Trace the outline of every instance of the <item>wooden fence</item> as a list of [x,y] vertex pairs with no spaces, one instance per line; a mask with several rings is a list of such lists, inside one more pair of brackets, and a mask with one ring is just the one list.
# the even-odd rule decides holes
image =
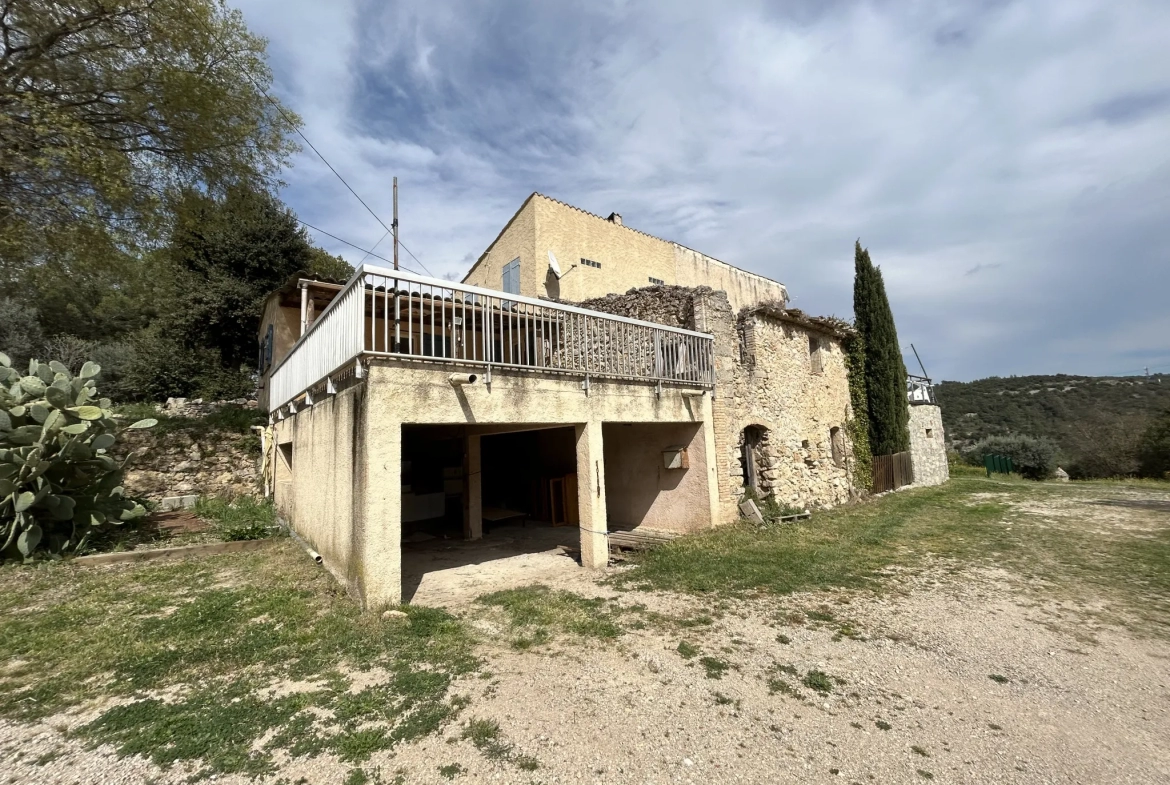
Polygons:
[[910,452],[902,452],[894,454],[873,457],[873,480],[872,493],[880,493],[892,490],[913,483],[914,479]]

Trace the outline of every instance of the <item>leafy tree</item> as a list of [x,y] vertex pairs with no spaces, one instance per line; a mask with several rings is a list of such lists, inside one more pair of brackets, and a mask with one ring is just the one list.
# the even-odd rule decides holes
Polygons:
[[236,397],[250,394],[254,385],[252,377],[262,305],[266,296],[299,272],[347,279],[353,270],[346,262],[312,246],[293,213],[267,192],[240,186],[229,188],[221,200],[196,191],[188,191],[180,205],[169,245],[160,256],[160,292],[166,304],[158,319],[136,336],[134,343],[136,354],[130,375],[141,396],[156,399],[172,396]]
[[29,269],[50,262],[94,270],[162,236],[169,223],[169,200],[180,188],[197,186],[213,194],[240,183],[266,189],[295,147],[287,137],[300,120],[263,96],[273,77],[265,62],[265,41],[249,32],[240,13],[218,0],[24,0],[0,4],[0,273],[0,282],[10,282]]
[[1170,479],[1170,408],[1153,421],[1143,435],[1139,447],[1140,470],[1143,476],[1149,477]]
[[887,455],[909,450],[909,412],[906,385],[907,376],[893,318],[880,269],[873,265],[867,249],[863,249],[858,241],[855,246],[855,268],[854,301],[855,326],[864,343],[865,377],[868,411],[870,447],[874,455]]
[[1035,480],[1043,480],[1051,477],[1055,469],[1058,450],[1057,446],[1049,440],[1022,435],[988,437],[974,446],[971,452],[974,462],[981,463],[984,455],[999,455],[1010,457],[1016,471],[1025,478]]

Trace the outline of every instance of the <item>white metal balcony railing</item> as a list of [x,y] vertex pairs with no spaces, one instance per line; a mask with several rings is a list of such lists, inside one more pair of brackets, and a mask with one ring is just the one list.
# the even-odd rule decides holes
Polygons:
[[456,283],[364,264],[269,375],[268,408],[275,411],[364,355],[476,366],[514,368],[591,377],[682,383],[713,386],[714,377],[711,335]]
[[910,404],[937,404],[934,387],[931,379],[920,376],[908,375],[907,384],[907,393]]

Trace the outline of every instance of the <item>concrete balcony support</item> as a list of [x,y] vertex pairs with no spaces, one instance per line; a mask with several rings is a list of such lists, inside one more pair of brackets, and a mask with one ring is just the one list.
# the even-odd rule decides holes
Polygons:
[[605,473],[602,428],[601,422],[593,421],[576,427],[576,452],[581,552],[582,567],[600,569],[607,567],[609,557],[605,487]]

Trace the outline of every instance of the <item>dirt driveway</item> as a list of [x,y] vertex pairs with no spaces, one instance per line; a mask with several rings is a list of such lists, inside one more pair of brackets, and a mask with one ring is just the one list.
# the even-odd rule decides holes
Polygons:
[[[482,665],[451,683],[461,711],[438,732],[375,754],[357,764],[334,755],[278,756],[278,770],[255,780],[270,783],[388,783],[872,783],[1143,783],[1170,782],[1170,642],[1091,584],[1071,593],[1054,588],[1051,576],[989,563],[964,563],[942,555],[884,569],[879,588],[826,589],[780,596],[699,596],[616,585],[549,556],[538,558],[541,588],[512,588],[475,603],[451,594],[452,609],[474,632]],[[32,723],[5,720],[0,748],[5,782],[182,782],[199,769],[198,760],[163,769],[139,755],[120,757],[112,744],[92,747],[66,733],[97,712],[93,706]],[[1158,535],[1170,527],[1169,494],[1161,489],[1120,489],[1050,496],[1011,495],[1001,525],[1019,528],[1075,526],[1109,537]],[[249,782],[248,775],[218,774],[216,782]],[[987,499],[969,492],[964,503],[983,504]]]

